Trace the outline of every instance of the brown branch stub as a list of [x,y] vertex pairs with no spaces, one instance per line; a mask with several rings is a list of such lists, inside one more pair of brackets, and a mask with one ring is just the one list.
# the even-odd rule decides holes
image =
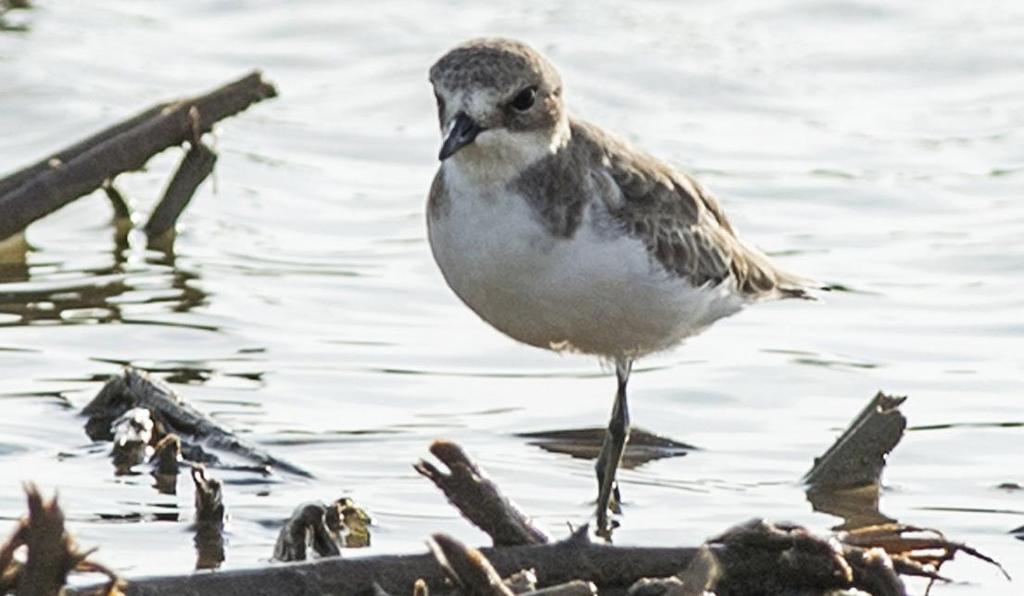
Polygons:
[[[117,575],[104,566],[87,560],[93,551],[80,551],[73,538],[66,531],[64,525],[64,515],[55,497],[48,500],[44,499],[35,485],[28,483],[25,487],[29,515],[18,522],[16,530],[8,541],[0,546],[0,594],[14,593],[20,596],[56,596],[63,593],[67,577],[71,571],[97,572],[108,576],[108,582],[87,593],[114,596],[120,595],[121,582]],[[20,547],[28,549],[25,564],[15,561],[14,553]]]
[[84,557],[78,555],[73,540],[65,533],[63,514],[55,498],[45,501],[34,485],[27,485],[26,490],[29,512],[25,535],[28,548],[28,556],[17,587],[17,594],[45,596],[59,594],[65,583],[68,574]]
[[[210,131],[216,122],[245,110],[254,103],[277,95],[276,89],[257,71],[201,96],[158,105],[0,180],[0,211],[6,216],[0,220],[0,240],[20,231],[33,222],[101,186],[105,180],[112,179],[124,172],[140,169],[154,155],[170,147],[193,141],[197,131],[201,134]],[[198,113],[198,119],[189,116]]]
[[434,534],[428,544],[429,548],[448,577],[466,596],[513,596],[513,592],[504,584],[501,577],[483,554],[475,548],[469,547],[455,539],[444,534]]
[[510,500],[503,495],[497,486],[458,445],[449,441],[438,440],[431,445],[430,452],[449,469],[449,473],[444,473],[431,463],[422,460],[414,466],[419,473],[432,481],[464,517],[491,537],[495,546],[504,546],[534,544],[544,544],[550,542],[550,537],[542,530]]

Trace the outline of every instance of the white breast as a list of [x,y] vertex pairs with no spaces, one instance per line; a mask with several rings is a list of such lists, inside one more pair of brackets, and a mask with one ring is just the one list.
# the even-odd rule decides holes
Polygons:
[[699,332],[719,318],[735,313],[744,305],[728,281],[716,287],[696,287],[669,274],[650,259],[642,241],[601,228],[600,201],[591,205],[579,229],[570,239],[552,237],[522,197],[510,191],[481,191],[480,184],[468,184],[453,168],[444,173],[448,195],[447,205],[428,217],[428,233],[433,254],[449,286],[477,314],[500,331],[521,342],[548,349],[577,351],[609,357],[624,356],[633,357],[666,349]]

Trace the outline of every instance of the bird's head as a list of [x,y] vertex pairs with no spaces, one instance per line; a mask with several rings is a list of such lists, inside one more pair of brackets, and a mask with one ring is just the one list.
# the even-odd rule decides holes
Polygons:
[[430,70],[430,80],[434,88],[443,142],[439,157],[441,161],[458,160],[479,165],[500,161],[524,165],[557,150],[568,135],[568,123],[563,103],[561,78],[551,63],[538,52],[518,41],[495,38],[472,40],[452,49],[437,61]]

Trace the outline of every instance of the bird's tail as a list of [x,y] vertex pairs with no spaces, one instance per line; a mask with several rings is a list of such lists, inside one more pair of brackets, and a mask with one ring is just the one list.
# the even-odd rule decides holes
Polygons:
[[831,291],[832,288],[815,280],[799,276],[786,272],[776,270],[777,279],[776,290],[780,299],[798,299],[815,301],[819,300],[819,293]]

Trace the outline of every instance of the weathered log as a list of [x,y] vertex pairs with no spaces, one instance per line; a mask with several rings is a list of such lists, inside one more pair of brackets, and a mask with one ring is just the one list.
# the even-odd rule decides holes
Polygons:
[[529,544],[542,544],[550,542],[550,537],[541,529],[510,500],[502,494],[495,483],[479,468],[457,444],[438,440],[430,446],[430,452],[449,468],[450,473],[446,474],[430,463],[422,460],[413,466],[419,473],[432,481],[465,518],[490,536],[495,546],[505,546]]
[[254,103],[277,95],[276,89],[256,71],[242,78],[201,96],[158,105],[0,180],[0,232],[0,240],[16,234],[33,222],[101,186],[121,173],[140,169],[153,156],[170,147],[190,142],[197,143],[200,135],[211,130],[216,122],[244,110]]
[[[182,399],[166,384],[129,366],[122,374],[111,379],[81,412],[90,418],[86,424],[86,433],[94,440],[111,440],[110,423],[130,408],[139,407],[147,409],[165,432],[173,432],[183,440],[190,438],[216,449],[224,450],[263,466],[271,466],[287,472],[306,477],[313,477],[306,470],[271,455],[208,418]],[[183,443],[182,450],[186,458],[201,463],[209,460],[209,456],[194,453],[195,449]]]
[[906,419],[898,408],[907,398],[886,395],[880,391],[855,418],[844,432],[822,456],[815,459],[812,469],[805,475],[804,480],[810,488],[817,490],[855,488],[879,483],[887,454],[900,442],[906,427]]
[[[425,581],[432,596],[452,593],[444,572],[432,554],[390,555],[363,558],[328,558],[310,562],[280,564],[262,568],[227,570],[209,574],[140,578],[128,582],[123,589],[128,596],[283,596],[329,593],[338,596],[364,596],[372,592],[376,584],[389,593],[397,595],[411,594],[417,578]],[[550,586],[577,580],[593,582],[605,593],[621,593],[641,577],[666,577],[686,567],[697,549],[690,548],[615,547],[576,538],[551,544],[479,549],[502,577],[524,569],[535,569],[540,586]],[[70,589],[68,595],[84,596],[90,588]]]

